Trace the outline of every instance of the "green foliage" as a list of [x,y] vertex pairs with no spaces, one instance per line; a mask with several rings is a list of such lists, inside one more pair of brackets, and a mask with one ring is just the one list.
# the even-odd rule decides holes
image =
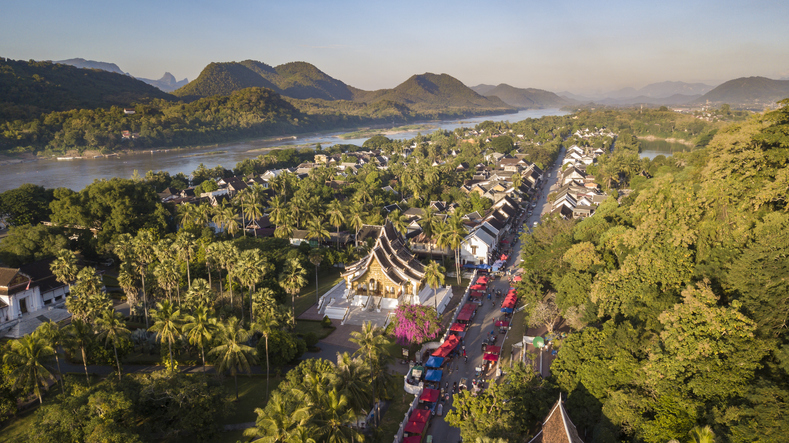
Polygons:
[[49,257],[54,257],[61,249],[65,249],[71,244],[65,234],[65,230],[61,228],[38,225],[24,225],[17,227],[11,227],[8,234],[0,244],[0,261],[9,266],[16,266]]
[[[291,334],[286,333],[279,329],[271,330],[268,340],[268,347],[270,364],[275,367],[282,367],[292,362],[300,357],[306,350],[306,345],[301,349],[299,342],[304,343],[304,341]],[[265,356],[265,343],[262,339],[257,345],[258,355]]]
[[24,184],[17,188],[0,193],[0,217],[5,217],[7,222],[13,226],[20,226],[26,224],[36,224],[49,219],[49,204],[53,199],[53,190],[48,190],[41,186],[29,184]]

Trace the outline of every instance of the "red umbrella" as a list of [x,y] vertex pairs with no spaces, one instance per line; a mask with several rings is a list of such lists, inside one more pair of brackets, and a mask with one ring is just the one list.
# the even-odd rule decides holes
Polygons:
[[522,281],[522,277],[520,275],[513,277],[513,281],[520,282],[518,281]]
[[509,326],[509,322],[507,321],[496,321],[495,324],[496,327],[507,327]]
[[494,362],[498,361],[499,357],[498,355],[494,354],[484,354],[486,355],[482,358],[486,361],[490,361]]
[[403,443],[421,443],[422,436],[421,435],[418,435],[414,436],[406,437],[403,441]]
[[496,354],[500,353],[501,349],[501,347],[499,346],[487,346],[485,353],[490,354]]
[[472,291],[470,294],[471,297],[481,297],[485,294],[483,292],[479,291]]
[[465,325],[463,325],[459,323],[453,323],[450,329],[450,331],[459,332],[461,332],[465,330]]

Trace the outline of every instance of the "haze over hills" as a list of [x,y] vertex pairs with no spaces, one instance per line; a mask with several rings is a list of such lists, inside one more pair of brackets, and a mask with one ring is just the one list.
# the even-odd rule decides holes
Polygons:
[[596,95],[580,95],[565,91],[559,92],[558,95],[584,103],[592,102],[606,105],[621,106],[640,104],[661,105],[676,105],[689,103],[698,98],[703,94],[712,90],[713,86],[700,83],[689,83],[677,81],[664,81],[666,82],[653,83],[638,89],[628,87]]
[[180,81],[177,81],[173,75],[166,71],[162,78],[155,80],[151,79],[139,78],[137,79],[156,87],[166,92],[171,92],[189,83],[187,77]]
[[108,108],[112,106],[128,106],[133,103],[142,103],[155,98],[174,101],[174,97],[154,87],[125,74],[120,74],[98,69],[82,69],[66,64],[58,64],[47,61],[38,62],[20,61],[0,58],[0,120],[24,119],[37,117],[42,113],[80,109]]
[[557,108],[575,103],[552,92],[544,90],[532,88],[518,88],[505,84],[500,84],[496,86],[482,84],[470,88],[478,93],[487,97],[498,97],[505,103],[519,109],[534,109]]
[[743,105],[751,105],[760,108],[764,105],[768,105],[789,97],[789,80],[774,80],[763,77],[744,77],[725,82],[697,99],[694,103],[701,104],[708,103],[712,104],[723,103]]

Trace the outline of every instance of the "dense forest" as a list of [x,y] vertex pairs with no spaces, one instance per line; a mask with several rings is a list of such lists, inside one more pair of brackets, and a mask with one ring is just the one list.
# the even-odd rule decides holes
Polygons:
[[553,296],[569,326],[578,331],[558,342],[559,354],[552,367],[554,385],[568,394],[567,409],[587,442],[620,441],[666,442],[672,439],[683,440],[694,426],[710,425],[721,442],[784,441],[787,431],[789,352],[787,288],[787,206],[789,143],[789,100],[781,109],[723,128],[705,148],[653,160],[652,178],[638,181],[629,194],[611,198],[599,207],[594,217],[578,222],[549,218],[532,233],[523,235],[523,294],[531,294],[533,305],[547,294]]

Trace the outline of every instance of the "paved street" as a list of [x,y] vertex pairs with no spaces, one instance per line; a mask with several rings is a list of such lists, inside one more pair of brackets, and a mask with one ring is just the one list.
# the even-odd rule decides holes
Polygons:
[[[501,290],[502,297],[488,302],[486,297],[483,304],[478,310],[465,336],[465,344],[469,362],[464,362],[463,357],[456,357],[445,365],[443,378],[441,383],[442,387],[448,382],[451,390],[453,383],[458,382],[463,378],[468,379],[469,386],[475,374],[475,368],[483,363],[482,340],[488,337],[494,326],[495,320],[503,315],[500,310],[500,304],[510,287],[506,277],[492,280],[489,285],[491,291]],[[532,227],[534,222],[539,222],[541,215],[550,212],[551,206],[547,199],[552,187],[558,182],[561,168],[561,160],[564,156],[565,151],[563,147],[555,166],[544,172],[544,185],[536,200],[537,204],[532,215],[526,217],[524,223],[528,228]],[[461,441],[459,429],[450,426],[445,422],[443,417],[435,416],[431,421],[427,433],[433,436],[433,441],[452,443]],[[520,262],[520,241],[516,235],[508,237],[509,241],[514,243],[511,251],[507,269],[515,272]],[[487,387],[488,383],[496,380],[495,365],[486,375],[487,382],[482,386]],[[452,397],[447,401],[443,402],[444,417],[452,408]],[[501,355],[504,360],[511,358],[511,349],[501,349]],[[499,333],[496,345],[500,346],[504,340],[504,335]],[[530,329],[529,333],[536,332]]]

